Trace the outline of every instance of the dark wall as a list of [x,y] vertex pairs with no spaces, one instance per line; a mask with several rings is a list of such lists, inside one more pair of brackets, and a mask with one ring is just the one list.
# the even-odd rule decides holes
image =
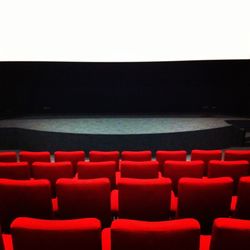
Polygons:
[[173,112],[188,113],[192,112],[207,113],[250,114],[250,60],[225,60],[223,61],[201,61],[167,62],[101,63],[55,62],[0,62],[0,110],[3,115],[58,113],[62,114],[81,113],[152,113],[157,114]]

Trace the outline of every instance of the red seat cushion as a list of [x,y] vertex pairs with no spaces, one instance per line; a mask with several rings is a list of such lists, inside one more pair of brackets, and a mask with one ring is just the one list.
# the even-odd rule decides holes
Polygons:
[[144,150],[146,151],[122,151],[121,155],[121,159],[123,160],[132,161],[148,161],[152,160],[152,152],[148,150]]
[[244,150],[240,149],[242,150],[225,150],[224,155],[224,156],[225,161],[242,160],[248,160],[246,161],[250,162],[250,150]]
[[0,152],[0,162],[17,162],[17,153],[15,152],[9,151],[5,151],[7,152]]
[[26,162],[0,162],[0,178],[14,179],[25,180],[30,179],[31,175],[30,167],[28,163]]
[[46,151],[35,152],[27,151],[20,151],[19,154],[19,158],[21,162],[24,161],[28,162],[30,165],[31,166],[33,162],[37,161],[40,162],[50,162],[50,152]]

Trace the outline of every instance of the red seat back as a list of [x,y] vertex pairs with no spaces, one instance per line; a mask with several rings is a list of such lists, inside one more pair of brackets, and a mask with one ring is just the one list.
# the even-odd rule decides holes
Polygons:
[[102,162],[78,162],[78,167],[77,172],[79,180],[80,179],[87,179],[104,178],[108,178],[110,181],[112,189],[113,188],[115,188],[116,182],[115,178],[116,168],[116,162],[114,161],[106,161]]
[[119,206],[118,215],[120,218],[124,218],[153,221],[154,220],[163,220],[169,217],[170,204],[171,190],[171,180],[167,178],[151,179],[137,179],[121,178],[118,184],[118,208]]
[[224,159],[225,161],[242,160],[248,160],[246,161],[250,162],[250,150],[225,150],[224,155]]
[[173,187],[173,191],[174,191],[176,195],[178,191],[178,185],[179,179],[183,177],[202,178],[204,173],[204,162],[199,160],[195,160],[197,161],[165,161],[164,165],[163,176],[168,177],[172,180]]
[[33,162],[37,161],[40,162],[50,162],[50,152],[46,151],[35,152],[27,151],[20,151],[19,155],[19,159],[21,162],[25,161],[29,163],[30,165],[31,166]]
[[13,240],[14,249],[17,250],[67,250],[80,250],[84,249],[93,250],[101,250],[101,227],[100,222],[96,219],[92,218],[71,220],[45,220],[30,218],[16,218],[11,225],[11,229]]
[[146,151],[122,151],[121,155],[121,159],[123,160],[132,161],[148,161],[152,160],[152,152],[148,150],[144,150]]
[[130,249],[151,250],[184,250],[199,250],[199,246],[200,228],[199,224],[196,220],[192,219],[185,219],[168,221],[154,222],[141,221],[133,220],[120,219],[113,221],[111,227],[111,250],[126,250]]
[[0,152],[0,162],[17,162],[17,153],[15,152],[9,151],[5,151],[7,152]]
[[0,178],[13,179],[25,180],[30,179],[31,175],[30,167],[28,163],[26,162],[0,162]]
[[121,161],[120,166],[121,177],[124,178],[134,178],[143,179],[158,178],[158,173],[159,165],[157,161]]

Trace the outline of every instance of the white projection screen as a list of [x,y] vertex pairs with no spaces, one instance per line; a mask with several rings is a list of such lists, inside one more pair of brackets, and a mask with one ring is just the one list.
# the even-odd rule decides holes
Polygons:
[[0,61],[62,61],[85,62],[116,62],[159,61],[206,60],[233,59],[250,59],[250,0],[244,0],[131,0],[44,0],[40,1],[30,0],[0,0]]

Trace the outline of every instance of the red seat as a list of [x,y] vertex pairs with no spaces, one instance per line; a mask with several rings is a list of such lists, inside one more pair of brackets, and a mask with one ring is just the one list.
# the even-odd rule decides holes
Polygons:
[[144,151],[122,151],[121,156],[121,160],[132,161],[148,161],[152,160],[152,152],[148,150]]
[[116,163],[116,170],[119,170],[119,159],[120,155],[119,151],[95,151],[93,150],[89,152],[89,161],[94,162],[111,161],[115,161]]
[[9,151],[5,151],[7,152],[0,152],[0,162],[17,162],[17,153],[15,152]]
[[31,167],[32,163],[36,161],[41,162],[50,162],[50,153],[47,151],[36,152],[26,151],[20,151],[19,156],[20,161],[23,162],[23,161],[28,162]]
[[207,175],[207,170],[208,164],[210,160],[221,160],[222,158],[222,150],[192,150],[191,153],[191,161],[196,160],[200,160],[204,161],[205,165],[205,171],[204,175]]
[[[250,237],[250,221],[248,220],[244,220],[228,218],[219,218],[214,221],[212,235],[210,243],[210,250],[237,250],[235,249],[244,250],[248,250],[250,249],[250,245],[249,241]],[[202,248],[201,248],[201,250],[207,250]]]
[[84,249],[91,250],[101,250],[101,226],[100,222],[96,219],[92,218],[71,220],[45,220],[30,218],[21,218],[23,217],[15,219],[11,225],[11,229],[13,237],[13,245],[15,250],[80,250]]
[[51,218],[52,214],[52,209],[51,194],[50,183],[46,180],[20,180],[0,179],[0,222],[4,231],[8,230],[9,226],[13,219],[22,216],[26,216],[40,218]]
[[110,181],[112,189],[115,188],[116,182],[115,178],[116,168],[116,162],[114,161],[105,161],[103,162],[78,162],[78,167],[77,172],[79,180],[80,179],[87,179],[104,178],[108,178]]
[[218,217],[228,217],[230,214],[230,209],[231,201],[233,190],[233,182],[232,178],[228,177],[223,177],[219,178],[204,179],[190,178],[184,178],[180,179],[178,187],[178,197],[177,218],[194,218],[198,220],[201,224],[203,232],[206,232],[210,230],[212,225],[213,220]]
[[250,219],[250,176],[246,176],[248,177],[241,177],[239,183],[238,187],[238,191],[237,195],[238,195],[236,206],[235,215],[237,218],[246,219]]
[[118,184],[118,206],[113,205],[113,207],[118,207],[118,217],[123,218],[145,220],[151,221],[168,219],[170,214],[171,187],[171,180],[167,178],[149,179],[137,179],[121,178]]
[[0,162],[0,178],[13,179],[25,180],[30,179],[31,175],[30,167],[28,163],[26,162]]
[[125,178],[134,178],[143,179],[158,178],[159,176],[158,169],[159,171],[159,165],[157,161],[121,161],[120,164],[120,177]]
[[154,222],[132,220],[122,219],[117,220],[113,221],[110,229],[103,229],[103,250],[126,250],[130,249],[147,250],[190,250],[199,250],[199,246],[200,228],[199,224],[196,220],[192,219],[185,219],[168,221]]
[[58,199],[58,212],[60,217],[65,219],[76,218],[85,218],[92,217],[97,218],[101,220],[103,226],[109,225],[111,220],[110,195],[110,181],[106,178],[100,178],[98,179],[81,180],[77,179],[59,179],[56,184],[56,191]]
[[159,163],[159,166],[162,173],[163,173],[164,162],[167,161],[186,161],[187,153],[185,150],[178,150],[174,151],[168,150],[159,150],[157,151],[156,152],[156,159]]
[[45,179],[49,180],[51,184],[52,192],[53,196],[55,196],[56,192],[55,188],[56,182],[59,178],[73,178],[74,174],[73,167],[71,163],[72,162],[67,161],[65,162],[34,162],[32,165],[32,175],[34,179]]
[[242,160],[248,160],[246,161],[250,162],[250,150],[225,150],[224,155],[224,159],[225,161]]
[[12,238],[11,234],[2,234],[0,229],[0,250],[13,250]]
[[78,161],[84,161],[85,159],[85,152],[83,151],[56,151],[54,154],[55,162],[68,161],[70,161],[72,164],[74,171],[75,174],[77,170],[77,165]]
[[163,171],[163,176],[170,178],[172,180],[173,190],[176,195],[178,190],[178,185],[179,179],[183,177],[202,178],[204,173],[204,162],[199,160],[195,160],[197,161],[165,161]]
[[234,180],[234,188],[235,192],[236,192],[239,180],[240,177],[248,175],[249,171],[249,165],[248,161],[243,160],[235,161],[225,161],[213,160],[209,162],[208,167],[208,178],[225,177],[227,176],[230,177]]

